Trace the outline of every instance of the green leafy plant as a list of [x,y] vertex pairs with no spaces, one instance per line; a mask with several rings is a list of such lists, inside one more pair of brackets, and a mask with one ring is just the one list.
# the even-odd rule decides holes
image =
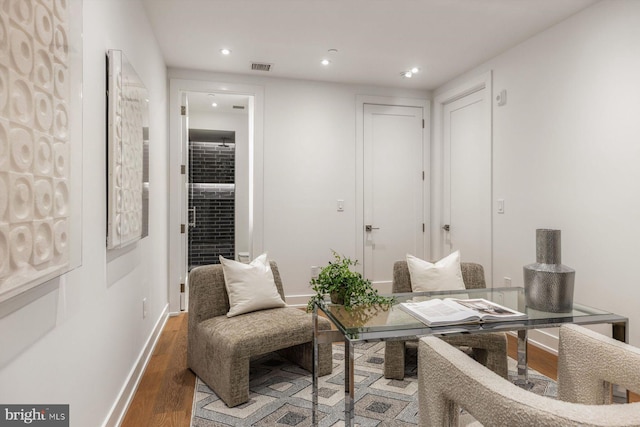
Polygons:
[[387,309],[394,301],[394,297],[386,297],[379,295],[378,291],[372,287],[370,280],[364,278],[361,273],[352,271],[351,267],[357,266],[357,262],[341,255],[335,251],[332,251],[335,260],[322,268],[317,278],[313,278],[310,282],[312,289],[317,293],[310,298],[307,307],[307,311],[311,311],[315,303],[323,301],[326,295],[330,295],[332,303],[344,305],[345,310],[349,311],[355,307],[366,307],[377,305]]

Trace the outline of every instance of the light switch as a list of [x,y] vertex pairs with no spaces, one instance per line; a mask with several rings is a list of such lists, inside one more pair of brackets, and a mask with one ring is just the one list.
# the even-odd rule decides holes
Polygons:
[[504,214],[504,199],[498,199],[497,202],[497,213],[500,214]]
[[344,210],[344,200],[340,199],[338,199],[337,202],[337,211],[339,212],[343,212]]

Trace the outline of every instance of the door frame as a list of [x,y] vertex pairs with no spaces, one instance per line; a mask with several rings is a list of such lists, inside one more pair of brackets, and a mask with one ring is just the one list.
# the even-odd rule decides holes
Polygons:
[[425,179],[423,189],[423,220],[425,224],[425,232],[423,236],[423,248],[425,257],[430,257],[430,246],[427,234],[430,229],[430,191],[431,171],[425,169],[430,167],[430,132],[431,128],[430,119],[430,101],[425,99],[378,96],[356,95],[356,132],[355,199],[356,203],[355,210],[355,259],[359,261],[358,271],[364,273],[364,219],[364,105],[368,104],[390,106],[419,107],[423,108],[423,117],[425,121],[425,126],[423,132],[423,166],[425,170]]
[[[433,164],[431,166],[433,174],[432,183],[432,193],[433,199],[431,215],[432,220],[431,227],[431,253],[434,259],[439,259],[446,255],[444,251],[445,235],[443,230],[445,201],[444,186],[444,162],[445,158],[444,147],[444,109],[447,104],[486,88],[486,97],[488,104],[486,120],[488,136],[491,146],[493,146],[492,129],[493,101],[492,80],[492,71],[490,70],[438,95],[434,100],[433,136],[432,153]],[[491,243],[491,252],[490,257],[493,264],[493,214],[491,214]],[[491,180],[490,199],[493,204],[493,164],[491,164]]]
[[182,93],[187,92],[223,93],[249,96],[249,191],[250,257],[262,253],[264,244],[264,190],[263,186],[264,164],[264,145],[263,140],[264,118],[264,88],[260,86],[222,82],[171,78],[169,84],[169,121],[170,141],[168,153],[169,180],[167,184],[169,193],[168,241],[170,250],[167,262],[169,275],[168,288],[169,313],[178,313],[180,309],[180,287],[183,282],[187,288],[186,277],[182,278],[182,254],[176,252],[180,250],[183,236],[180,230],[183,219],[183,208],[182,203],[186,187],[182,184],[181,169],[183,154],[189,148],[182,142],[181,131],[181,117]]

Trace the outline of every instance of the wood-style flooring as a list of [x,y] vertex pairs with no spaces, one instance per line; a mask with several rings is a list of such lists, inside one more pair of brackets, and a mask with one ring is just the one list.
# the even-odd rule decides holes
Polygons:
[[[161,335],[130,406],[120,427],[144,427],[148,426],[159,427],[189,427],[190,423],[195,382],[195,375],[187,368],[186,355],[187,331],[187,313],[183,313],[177,316],[169,318]],[[557,361],[556,356],[530,344],[528,350],[528,361],[530,367],[551,378],[556,379]],[[509,356],[515,359],[517,346],[515,337],[509,336]],[[640,396],[631,394],[631,401],[640,401]]]
[[187,314],[183,313],[168,319],[159,339],[133,399],[120,427],[144,427],[148,426],[159,427],[189,427],[191,418],[192,404],[196,377],[187,367],[186,353],[187,345]]

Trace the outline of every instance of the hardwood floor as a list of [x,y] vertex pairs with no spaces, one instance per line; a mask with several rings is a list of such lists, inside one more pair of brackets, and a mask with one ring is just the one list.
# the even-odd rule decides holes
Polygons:
[[183,313],[168,319],[133,399],[120,427],[141,427],[145,426],[164,427],[189,427],[191,418],[192,405],[195,383],[195,376],[187,367],[186,353],[187,337],[187,314]]
[[[161,427],[189,427],[190,423],[195,382],[195,375],[187,368],[186,355],[187,331],[187,313],[183,313],[177,316],[169,318],[161,335],[130,406],[120,427],[144,427],[148,426]],[[556,379],[557,361],[556,356],[530,344],[528,350],[528,361],[530,367],[551,378]],[[516,358],[517,345],[515,337],[509,336],[509,357]],[[640,396],[631,394],[631,401],[640,401]]]
[[[528,366],[546,376],[555,380],[557,379],[557,356],[554,354],[541,349],[533,345],[529,344],[527,347],[527,352]],[[516,360],[517,360],[517,337],[508,334],[508,356]]]

